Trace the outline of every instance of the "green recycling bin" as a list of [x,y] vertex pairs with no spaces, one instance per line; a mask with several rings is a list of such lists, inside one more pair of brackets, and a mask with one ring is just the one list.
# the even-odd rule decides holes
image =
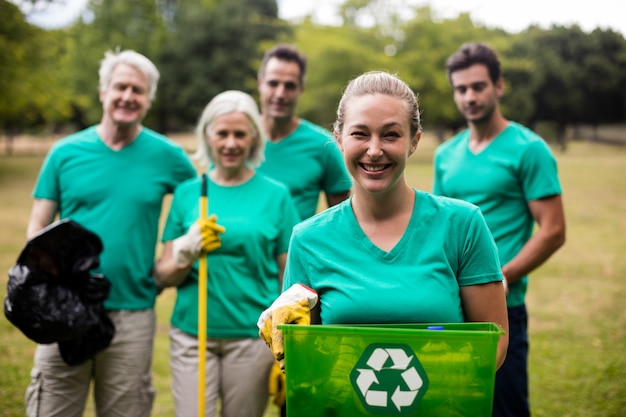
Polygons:
[[430,323],[425,324],[351,325],[278,325],[284,334],[285,352],[285,369],[288,417],[418,416],[427,417],[487,417],[491,415],[496,366],[497,343],[503,330],[495,323]]

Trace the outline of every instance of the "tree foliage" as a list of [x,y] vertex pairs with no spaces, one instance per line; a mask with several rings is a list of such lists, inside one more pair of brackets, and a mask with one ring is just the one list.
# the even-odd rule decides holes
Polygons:
[[160,88],[159,100],[156,106],[162,130],[180,129],[195,124],[204,106],[219,92],[230,89],[238,89],[254,94],[255,84],[250,82],[256,78],[255,62],[259,57],[258,46],[260,42],[275,39],[278,34],[287,30],[287,26],[278,24],[276,3],[271,1],[232,0],[218,1],[210,7],[194,2],[181,3],[172,22],[170,34],[162,49],[158,59],[163,81]]
[[[345,0],[337,11],[344,24],[337,26],[315,25],[309,18],[294,25],[278,19],[276,0],[89,0],[90,17],[62,30],[45,31],[26,23],[20,9],[5,0],[0,1],[0,123],[4,130],[18,130],[53,123],[70,123],[77,128],[98,122],[102,112],[97,93],[97,69],[105,51],[119,48],[137,50],[152,59],[161,71],[159,90],[145,124],[164,132],[189,128],[194,125],[202,109],[213,96],[226,89],[238,89],[256,95],[256,73],[264,50],[277,42],[292,43],[306,54],[309,62],[305,93],[300,99],[298,110],[301,116],[328,127],[334,122],[337,103],[348,81],[364,71],[383,70],[397,73],[419,94],[423,123],[428,128],[455,130],[465,125],[455,106],[445,70],[446,58],[464,42],[479,41],[488,43],[500,53],[505,81],[502,109],[506,117],[530,124],[546,121],[553,122],[562,134],[568,125],[612,123],[626,120],[626,41],[622,35],[612,31],[599,29],[587,34],[577,26],[530,27],[518,34],[475,24],[469,13],[443,20],[429,7],[409,6],[405,0]],[[48,0],[22,0],[28,2],[40,3]]]
[[[155,61],[161,50],[161,46],[166,38],[166,23],[163,17],[163,11],[154,0],[117,1],[113,0],[91,0],[87,6],[94,19],[88,22],[80,21],[67,31],[73,51],[68,70],[73,76],[77,105],[75,109],[74,118],[78,125],[82,127],[98,122],[102,112],[98,94],[98,67],[106,51],[133,49]],[[155,116],[149,113],[147,123],[153,123]]]
[[626,79],[624,72],[626,68],[626,51],[624,47],[624,37],[612,31],[596,29],[587,37],[588,44],[587,53],[582,60],[582,70],[585,80],[582,86],[585,104],[581,115],[581,122],[589,123],[596,126],[601,123],[609,123],[622,121],[626,119]]
[[523,101],[516,99],[519,104],[532,103],[524,112],[521,121],[532,123],[540,121],[551,121],[556,127],[557,141],[565,148],[565,132],[567,127],[584,123],[593,125],[623,121],[626,115],[625,110],[626,96],[625,92],[626,44],[623,37],[611,31],[596,30],[589,34],[585,33],[577,25],[569,27],[555,26],[548,30],[532,27],[514,39],[506,55],[512,64],[508,74],[516,84],[516,91],[523,93]]
[[67,57],[66,43],[63,34],[57,31],[48,32],[27,23],[17,6],[4,0],[0,1],[0,127],[9,132],[15,132],[24,127],[43,125],[66,119],[71,115],[72,99],[65,94],[68,83],[63,70],[63,65]]

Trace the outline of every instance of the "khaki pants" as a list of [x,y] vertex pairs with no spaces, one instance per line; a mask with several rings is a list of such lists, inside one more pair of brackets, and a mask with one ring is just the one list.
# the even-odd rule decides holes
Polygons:
[[151,380],[151,365],[155,326],[155,318],[154,309],[139,311],[112,311],[109,315],[116,327],[115,335],[109,347],[97,354],[94,358],[76,366],[69,366],[61,358],[57,344],[38,345],[35,354],[34,367],[31,372],[31,381],[26,393],[27,417],[82,417],[92,379],[94,383],[94,394],[97,417],[149,417],[155,393]]
[[[206,377],[205,392],[205,415],[212,417],[216,415],[217,401],[221,398],[221,417],[262,417],[268,404],[268,377],[274,362],[273,354],[261,338],[247,338],[245,339],[207,339],[206,364],[205,373]],[[196,417],[198,413],[198,338],[173,327],[170,331],[170,361],[172,377],[172,391],[174,398],[176,417]]]

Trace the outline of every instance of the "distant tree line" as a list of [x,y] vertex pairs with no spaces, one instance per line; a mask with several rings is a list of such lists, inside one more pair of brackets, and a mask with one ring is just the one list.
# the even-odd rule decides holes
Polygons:
[[[505,116],[533,126],[540,122],[552,122],[561,141],[568,127],[622,122],[626,121],[626,41],[622,34],[609,30],[597,29],[587,34],[577,26],[529,27],[518,34],[475,24],[468,13],[452,19],[439,19],[429,6],[398,10],[383,0],[345,0],[339,11],[343,24],[339,26],[316,25],[308,18],[294,24],[279,19],[276,0],[89,0],[90,17],[63,29],[45,30],[29,24],[15,2],[0,0],[0,126],[6,135],[47,130],[78,129],[97,122],[102,114],[97,92],[97,69],[105,51],[117,48],[134,49],[150,57],[162,71],[159,91],[145,124],[164,133],[188,130],[195,124],[203,107],[215,94],[227,89],[240,89],[256,95],[256,73],[264,50],[278,42],[295,43],[309,58],[309,67],[305,92],[298,109],[302,116],[327,127],[331,125],[338,100],[348,80],[367,70],[382,69],[396,73],[409,83],[419,95],[424,125],[434,131],[455,130],[464,125],[452,100],[452,93],[444,69],[445,59],[464,42],[479,41],[488,43],[500,52],[506,86],[502,104]],[[34,3],[52,0],[22,0]]]

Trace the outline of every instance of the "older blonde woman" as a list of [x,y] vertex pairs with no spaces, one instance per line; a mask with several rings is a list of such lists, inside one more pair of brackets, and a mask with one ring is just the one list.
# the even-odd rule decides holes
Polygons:
[[172,388],[177,416],[197,416],[198,322],[198,257],[207,256],[208,271],[207,311],[206,416],[215,416],[217,399],[221,397],[221,413],[223,417],[262,416],[268,401],[268,377],[274,359],[259,336],[255,323],[260,313],[280,292],[287,250],[292,228],[300,219],[287,187],[255,171],[263,156],[265,140],[262,133],[257,105],[249,95],[239,91],[227,91],[216,96],[204,110],[196,130],[199,146],[196,156],[208,166],[208,211],[206,220],[199,220],[199,199],[202,183],[199,178],[183,183],[175,192],[163,235],[164,252],[155,269],[155,279],[161,287],[177,286],[177,298],[171,319],[170,341]]

